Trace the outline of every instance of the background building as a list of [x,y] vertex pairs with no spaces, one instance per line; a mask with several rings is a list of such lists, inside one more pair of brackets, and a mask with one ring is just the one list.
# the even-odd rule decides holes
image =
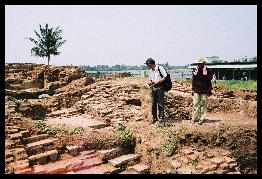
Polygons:
[[[229,80],[257,80],[257,63],[249,62],[243,63],[237,62],[235,63],[234,63],[207,64],[204,65],[211,69],[212,73],[216,75],[216,79],[219,80],[224,80],[222,79]],[[196,67],[197,65],[195,64],[193,64],[188,67],[192,69]]]

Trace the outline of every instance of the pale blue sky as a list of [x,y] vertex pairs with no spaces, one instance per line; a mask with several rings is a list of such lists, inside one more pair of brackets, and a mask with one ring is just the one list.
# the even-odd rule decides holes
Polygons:
[[46,23],[53,27],[59,26],[63,31],[62,35],[67,42],[60,49],[61,55],[51,57],[50,64],[55,65],[110,65],[122,64],[129,65],[140,65],[144,63],[148,57],[154,58],[157,63],[168,63],[172,65],[184,65],[192,63],[199,56],[218,56],[223,59],[228,60],[240,58],[245,56],[252,57],[257,55],[257,6],[255,5],[185,5],[131,5],[88,5],[84,6],[74,5],[59,6],[49,5],[45,6],[41,5],[5,5],[5,63],[47,63],[47,59],[38,57],[31,56],[30,51],[34,44],[24,37],[31,37],[35,38],[34,30],[39,31],[39,24],[43,25]]

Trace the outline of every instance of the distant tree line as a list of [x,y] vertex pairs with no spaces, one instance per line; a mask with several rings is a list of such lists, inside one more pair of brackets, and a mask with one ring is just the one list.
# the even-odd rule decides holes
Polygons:
[[252,57],[248,58],[247,56],[237,59],[233,59],[233,61],[229,61],[221,59],[217,56],[212,56],[210,57],[206,57],[207,61],[207,63],[212,64],[230,63],[257,63],[257,59],[256,55],[255,57]]
[[[139,65],[131,66],[130,66],[122,64],[122,65],[117,64],[112,66],[104,65],[100,65],[92,66],[86,65],[88,66],[83,65],[79,66],[82,70],[89,71],[120,71],[137,70],[148,70],[147,66],[146,65],[142,65],[138,66]],[[168,70],[182,68],[187,68],[188,66],[189,65],[183,66],[172,66],[168,64],[168,62],[164,64],[158,64],[160,65],[164,67],[164,68]]]
[[[148,70],[147,66],[146,65],[142,65],[138,66],[139,65],[131,66],[130,66],[122,64],[122,65],[117,64],[112,66],[104,65],[98,65],[94,66],[84,65],[79,66],[82,70],[89,71],[119,71],[138,70]],[[234,59],[233,61],[229,61],[220,59],[218,56],[213,56],[209,57],[206,57],[208,65],[209,64],[218,64],[237,63],[241,64],[242,63],[256,63],[257,61],[257,57],[255,56],[256,57],[247,58],[246,56],[242,58],[238,59]],[[167,62],[163,64],[158,64],[164,67],[165,69],[170,70],[179,69],[183,69],[188,68],[189,64],[182,66],[173,66],[168,64],[168,62]]]

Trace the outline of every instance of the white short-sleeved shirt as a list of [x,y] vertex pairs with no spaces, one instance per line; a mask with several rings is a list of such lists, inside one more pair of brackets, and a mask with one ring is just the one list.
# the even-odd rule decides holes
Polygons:
[[161,78],[160,74],[158,70],[158,66],[159,68],[159,69],[163,77],[166,77],[167,76],[167,72],[166,71],[162,66],[156,65],[155,70],[150,69],[149,74],[149,80],[152,80],[154,82],[159,82],[157,81],[161,80]]

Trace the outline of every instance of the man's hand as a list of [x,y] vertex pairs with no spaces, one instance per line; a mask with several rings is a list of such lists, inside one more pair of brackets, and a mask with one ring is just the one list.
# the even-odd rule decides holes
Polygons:
[[154,82],[153,86],[156,87],[159,85],[159,82]]
[[210,89],[207,93],[207,95],[209,98],[212,94],[212,91]]
[[154,82],[150,81],[152,82],[148,83],[148,84],[150,87],[154,85]]

